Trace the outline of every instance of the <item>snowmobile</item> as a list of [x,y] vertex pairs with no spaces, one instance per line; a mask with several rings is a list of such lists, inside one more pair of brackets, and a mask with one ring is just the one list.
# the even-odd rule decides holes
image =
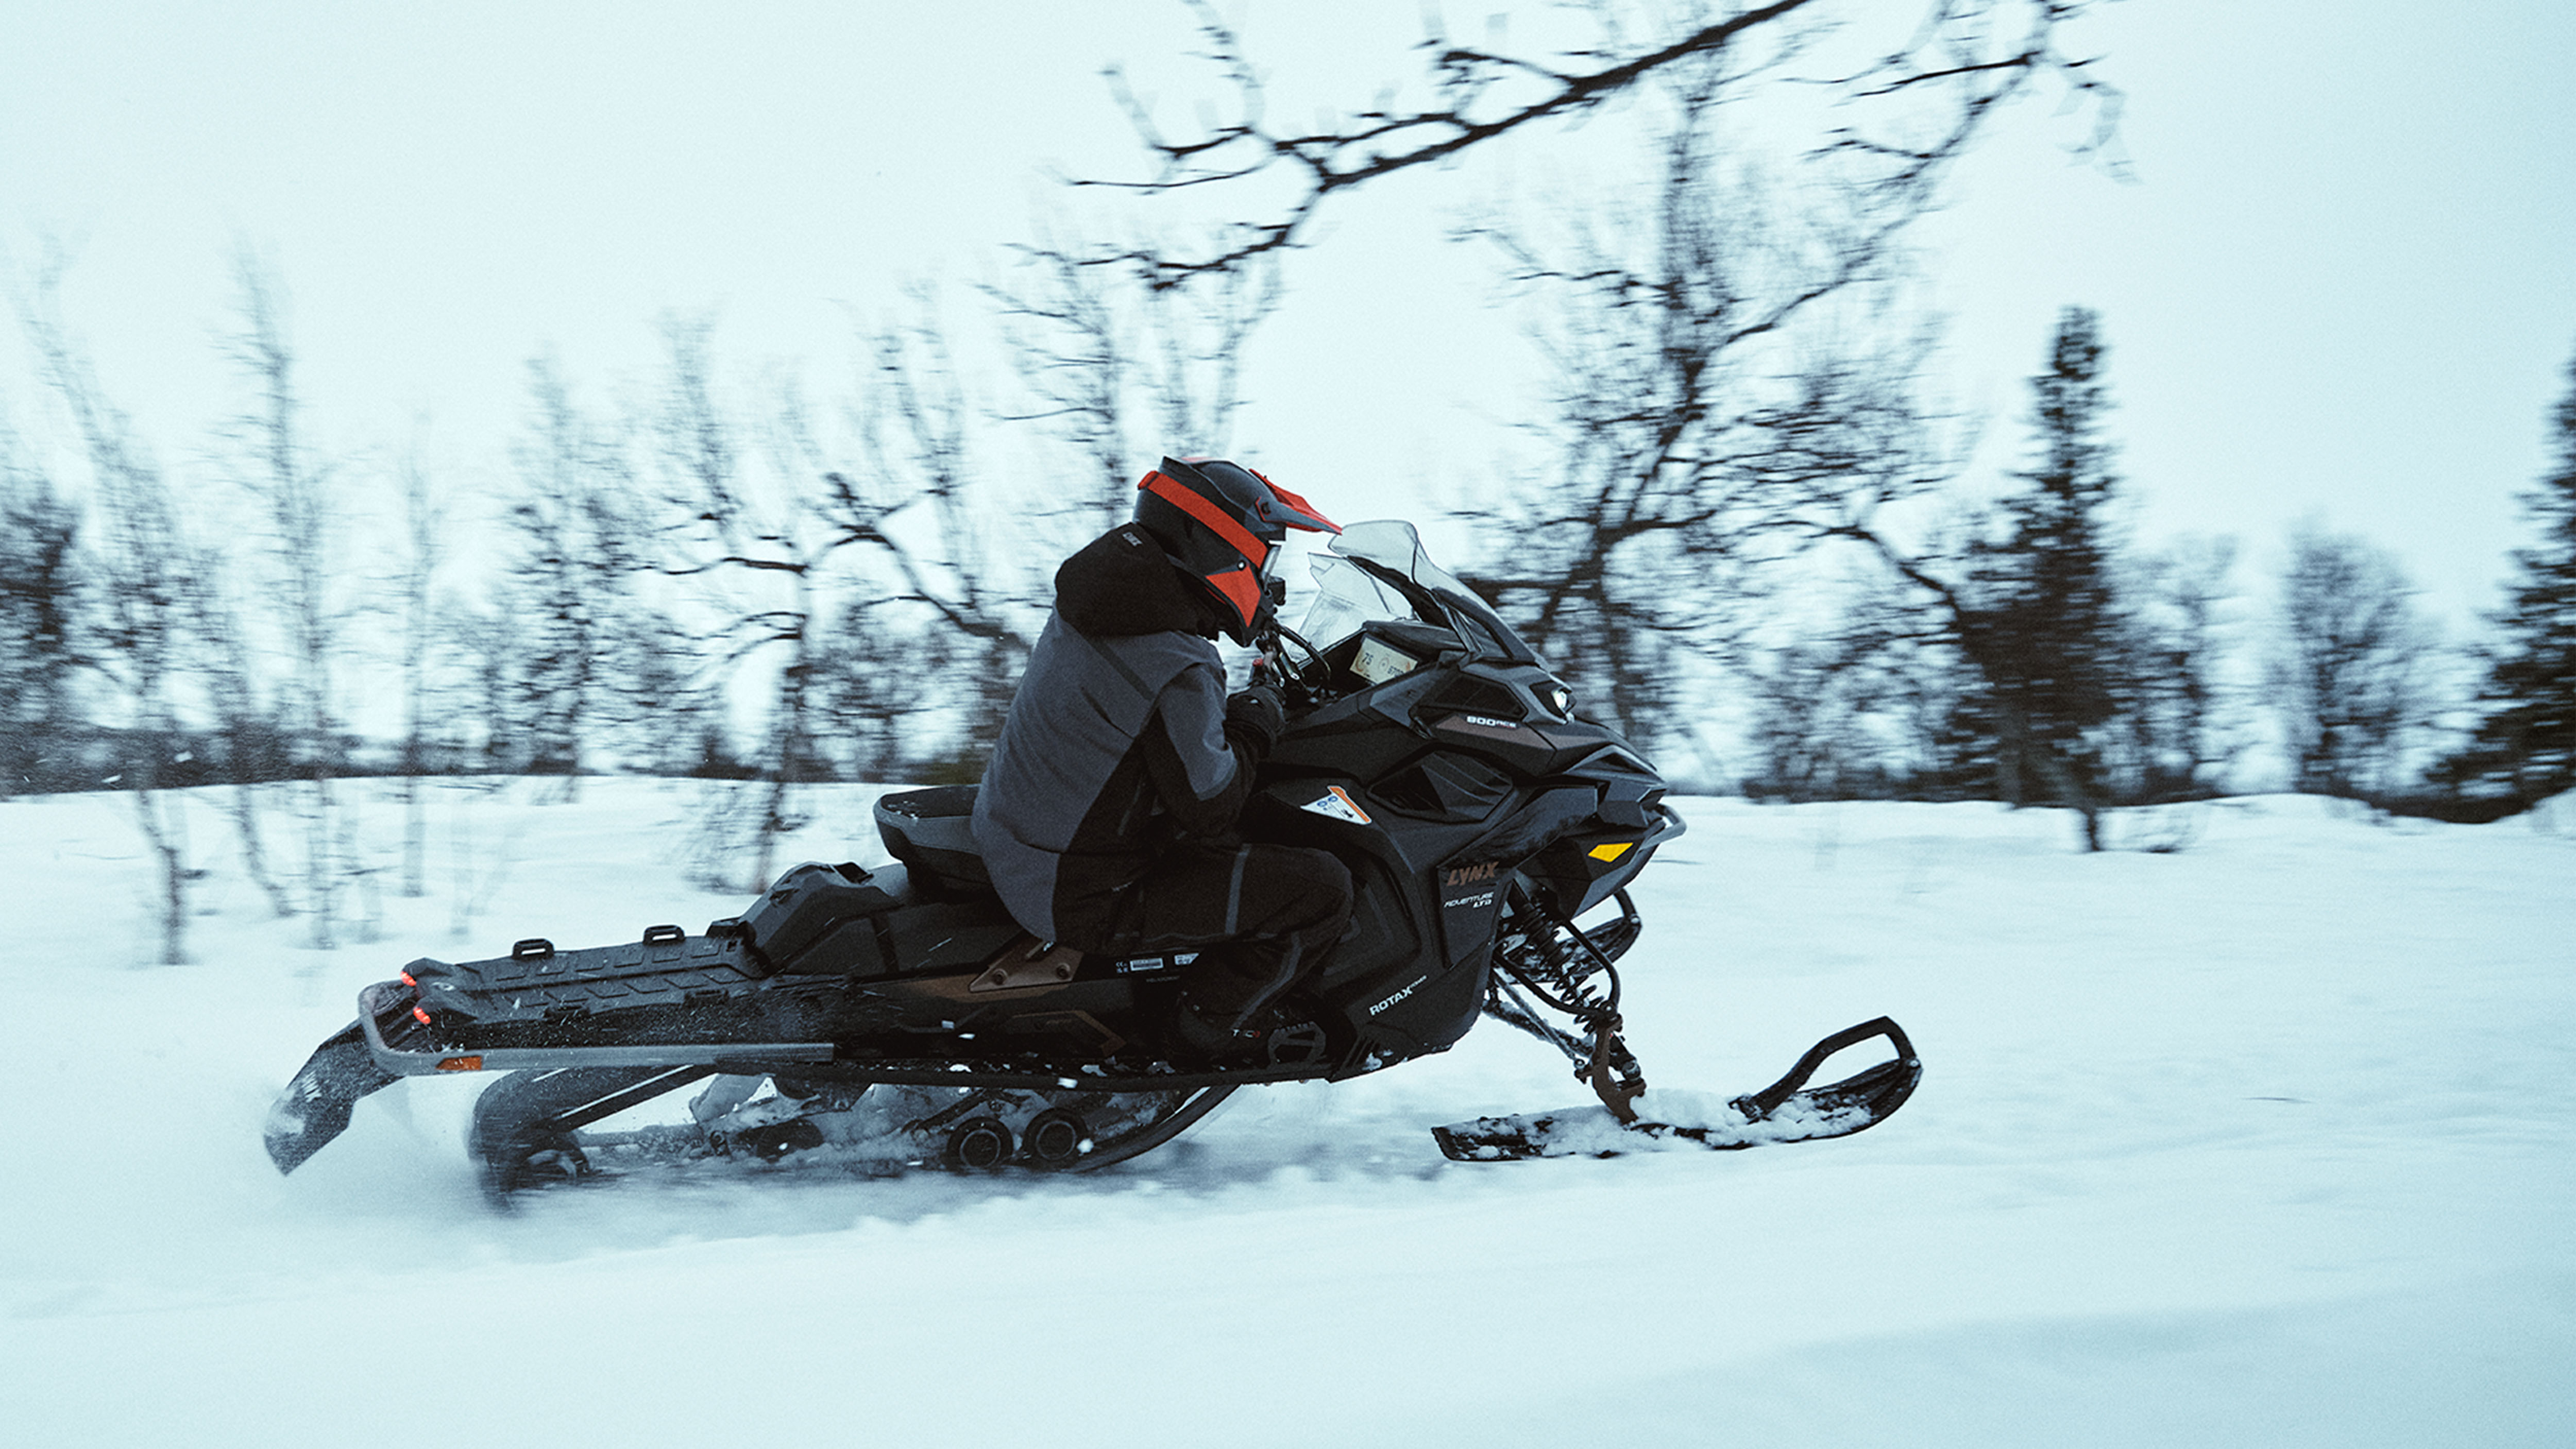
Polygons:
[[[744,911],[696,933],[656,924],[625,944],[569,949],[535,937],[488,961],[418,960],[359,994],[357,1019],[321,1044],[274,1104],[264,1131],[272,1161],[290,1173],[347,1128],[355,1102],[408,1076],[503,1072],[475,1103],[468,1145],[491,1195],[681,1160],[1092,1171],[1167,1143],[1247,1084],[1348,1079],[1446,1049],[1488,1016],[1562,1051],[1600,1105],[1434,1128],[1442,1152],[1463,1161],[1615,1153],[1652,1142],[1725,1148],[1843,1136],[1882,1122],[1909,1098],[1922,1067],[1901,1027],[1883,1017],[1826,1037],[1777,1082],[1698,1123],[1642,1119],[1643,1069],[1621,1038],[1619,961],[1643,928],[1628,885],[1684,828],[1660,777],[1616,732],[1579,714],[1573,694],[1483,600],[1429,558],[1409,523],[1353,525],[1314,562],[1318,598],[1297,630],[1266,618],[1259,669],[1283,691],[1291,720],[1238,823],[1244,838],[1325,848],[1349,865],[1354,918],[1280,1026],[1251,1053],[1197,1060],[1158,1031],[1196,952],[1102,958],[1032,939],[991,893],[970,827],[975,786],[914,790],[881,797],[873,817],[892,865],[804,864],[787,871]],[[701,1081],[683,1122],[623,1132],[600,1123]],[[1829,1085],[1807,1085],[1825,1058],[1880,1038],[1894,1056]]]

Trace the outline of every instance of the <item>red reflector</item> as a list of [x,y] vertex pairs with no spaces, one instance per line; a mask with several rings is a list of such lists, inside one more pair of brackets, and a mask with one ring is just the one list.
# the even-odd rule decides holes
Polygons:
[[482,1069],[483,1057],[478,1055],[443,1058],[437,1065],[438,1071],[478,1071]]
[[404,985],[417,987],[418,983],[414,976],[406,970],[399,973],[399,979]]
[[412,1014],[418,1022],[425,1026],[431,1025],[431,1017],[425,1008],[414,1006]]

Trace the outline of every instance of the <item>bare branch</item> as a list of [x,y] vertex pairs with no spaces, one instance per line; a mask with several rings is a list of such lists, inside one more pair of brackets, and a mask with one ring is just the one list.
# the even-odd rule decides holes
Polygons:
[[[1138,247],[1116,254],[1148,269],[1157,286],[1168,287],[1296,247],[1329,198],[1423,166],[1445,162],[1515,133],[1581,115],[1657,76],[1751,51],[1758,41],[1779,40],[1784,51],[1799,39],[1788,27],[1832,13],[1834,0],[1770,0],[1637,47],[1620,46],[1615,35],[1550,61],[1426,41],[1432,103],[1412,110],[1380,106],[1349,113],[1337,124],[1303,134],[1274,131],[1264,121],[1262,88],[1237,36],[1206,0],[1191,0],[1211,59],[1235,93],[1239,119],[1183,141],[1167,139],[1115,72],[1112,87],[1158,166],[1153,177],[1132,181],[1085,179],[1075,184],[1161,194],[1235,182],[1283,167],[1297,174],[1293,195],[1272,217],[1236,222],[1212,250],[1191,255]],[[1908,43],[1858,72],[1817,82],[1851,105],[1941,91],[1953,109],[1954,124],[1932,141],[1911,146],[1872,137],[1861,122],[1833,131],[1819,153],[1883,158],[1898,164],[1871,184],[1895,193],[1913,191],[1956,155],[1994,107],[2049,72],[2097,106],[2096,144],[2107,142],[2118,93],[2054,45],[2057,31],[2089,7],[2090,0],[2018,0],[1999,6],[1959,0],[1931,0]],[[2026,17],[2022,33],[1997,53],[1988,51],[1998,9]]]

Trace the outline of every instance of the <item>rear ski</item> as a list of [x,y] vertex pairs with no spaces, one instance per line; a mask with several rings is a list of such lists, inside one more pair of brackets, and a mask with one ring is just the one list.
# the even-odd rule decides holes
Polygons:
[[[1604,1077],[1594,1077],[1602,1104],[1508,1117],[1483,1117],[1432,1129],[1444,1155],[1455,1161],[1492,1161],[1574,1156],[1606,1157],[1685,1144],[1725,1150],[1850,1136],[1887,1119],[1907,1101],[1921,1078],[1922,1065],[1900,1025],[1882,1016],[1831,1035],[1814,1045],[1783,1078],[1761,1091],[1732,1099],[1719,1112],[1691,1114],[1709,1119],[1690,1123],[1660,1121],[1639,1114],[1637,1107],[1658,1105],[1644,1095],[1641,1082],[1604,1089]],[[1896,1055],[1843,1079],[1813,1088],[1805,1085],[1825,1060],[1841,1050],[1883,1036]]]

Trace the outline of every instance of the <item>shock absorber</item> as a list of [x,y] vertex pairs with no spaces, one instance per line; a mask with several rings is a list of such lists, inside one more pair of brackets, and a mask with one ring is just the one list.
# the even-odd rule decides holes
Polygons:
[[[1579,1039],[1555,1032],[1545,1033],[1574,1062],[1577,1076],[1589,1083],[1606,1108],[1622,1123],[1637,1120],[1632,1102],[1646,1089],[1642,1068],[1620,1037],[1620,983],[1613,960],[1572,923],[1548,911],[1515,879],[1507,896],[1506,940],[1496,954],[1498,964],[1543,1004],[1573,1019],[1583,1034]],[[1596,979],[1607,986],[1595,992]]]

